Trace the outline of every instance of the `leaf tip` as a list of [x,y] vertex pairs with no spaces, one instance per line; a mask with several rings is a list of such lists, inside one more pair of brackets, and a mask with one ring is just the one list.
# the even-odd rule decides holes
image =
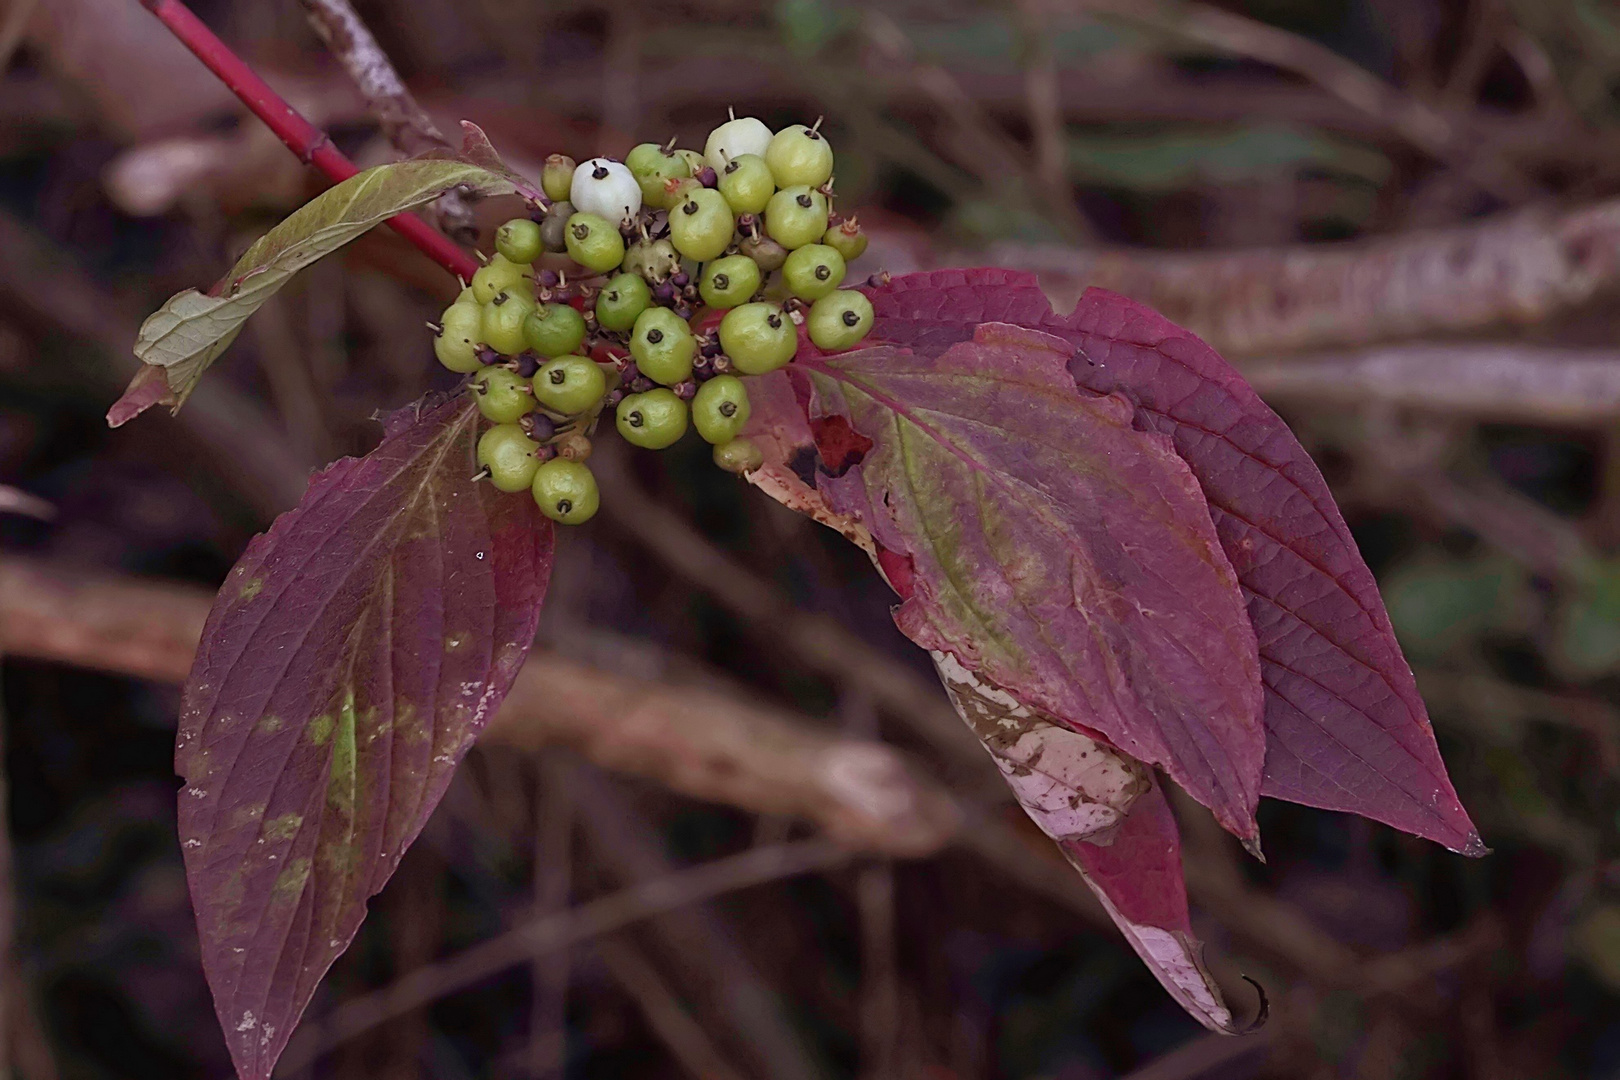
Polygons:
[[169,384],[166,371],[163,367],[152,365],[143,365],[133,378],[124,392],[108,411],[106,418],[109,427],[116,428],[132,420],[148,409],[160,403],[178,409],[181,400]]

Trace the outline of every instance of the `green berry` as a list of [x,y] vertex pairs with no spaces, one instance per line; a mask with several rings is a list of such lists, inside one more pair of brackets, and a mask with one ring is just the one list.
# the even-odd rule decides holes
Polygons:
[[753,260],[759,267],[762,272],[767,274],[779,269],[784,265],[788,253],[787,249],[767,236],[745,238],[739,245],[739,252]]
[[534,397],[540,405],[553,412],[566,416],[580,415],[590,410],[602,399],[606,390],[606,378],[601,368],[587,357],[576,355],[559,356],[545,363],[533,377],[532,385]]
[[440,330],[435,339],[434,346],[435,355],[443,366],[451,371],[464,374],[479,370],[483,366],[475,354],[481,334],[483,310],[477,303],[458,301],[441,313]]
[[525,350],[527,342],[524,330],[525,321],[536,308],[535,301],[524,294],[501,292],[483,306],[480,328],[480,342],[505,355],[515,356]]
[[576,212],[571,203],[560,201],[552,204],[541,224],[541,234],[543,246],[547,252],[560,253],[566,251],[567,229],[568,220]]
[[642,393],[629,395],[620,402],[616,414],[616,427],[620,434],[633,445],[648,449],[663,449],[674,444],[686,431],[688,424],[688,405],[670,390],[658,388]]
[[489,366],[474,376],[473,391],[479,410],[484,417],[497,424],[514,424],[533,409],[535,404],[529,381],[516,372],[502,366]]
[[695,174],[705,167],[706,162],[703,154],[689,149],[678,149],[674,152],[685,161],[691,173]]
[[480,437],[476,452],[478,464],[490,471],[490,480],[497,489],[506,492],[518,492],[529,488],[540,463],[536,455],[540,445],[525,434],[520,426],[514,423],[493,426]]
[[742,380],[730,375],[719,375],[700,385],[691,405],[692,423],[704,440],[714,444],[726,443],[736,438],[748,421],[751,409],[747,389]]
[[825,196],[808,186],[793,186],[779,191],[769,199],[765,212],[765,229],[771,238],[790,250],[818,241],[825,233],[827,228],[828,208]]
[[586,334],[584,317],[570,305],[545,302],[526,318],[523,329],[527,345],[543,356],[550,357],[562,356],[578,350]]
[[751,472],[763,464],[764,458],[761,450],[751,439],[739,438],[723,443],[714,445],[713,458],[716,465],[729,472],[740,474]]
[[872,327],[874,316],[872,304],[864,294],[854,290],[838,290],[818,300],[812,305],[807,319],[808,335],[816,346],[827,351],[839,351],[851,348],[865,337]]
[[719,258],[706,264],[699,281],[699,293],[704,303],[712,308],[721,309],[735,307],[750,300],[763,281],[759,265],[751,258],[740,254]]
[[584,463],[557,457],[539,466],[534,475],[531,489],[533,497],[540,509],[548,518],[563,524],[581,524],[593,517],[599,507],[600,495],[594,475]]
[[670,239],[677,251],[687,258],[703,262],[719,257],[730,244],[736,228],[735,218],[725,197],[718,190],[699,188],[687,192],[684,201],[669,210]]
[[672,209],[684,203],[690,192],[703,189],[703,185],[696,179],[689,177],[680,177],[667,180],[662,195],[661,208]]
[[542,172],[541,183],[544,193],[555,203],[565,202],[569,196],[573,175],[578,163],[568,155],[552,154],[545,161]]
[[652,284],[663,282],[680,269],[680,257],[668,239],[638,241],[629,248],[623,261],[623,268],[626,272],[635,274]]
[[789,254],[783,266],[783,279],[795,296],[808,301],[815,301],[833,292],[845,278],[846,264],[842,256],[831,246],[817,243],[805,245]]
[[533,269],[529,266],[511,261],[498,252],[490,261],[475,272],[471,284],[474,298],[480,303],[487,304],[499,293],[505,291],[515,293],[522,291],[532,292]]
[[776,189],[773,177],[763,158],[752,154],[745,154],[731,160],[718,171],[718,189],[725,197],[733,210],[738,214],[763,212]]
[[629,330],[634,324],[636,319],[651,303],[651,291],[646,281],[636,273],[619,273],[610,280],[598,295],[595,306],[598,325],[604,330],[618,332]]
[[527,218],[514,218],[503,224],[496,232],[495,242],[498,253],[514,264],[530,264],[543,252],[543,244],[539,224]]
[[696,349],[696,340],[687,322],[668,308],[648,306],[635,321],[629,347],[639,371],[654,382],[670,387],[691,377]]
[[834,156],[829,143],[816,129],[798,125],[792,125],[776,133],[763,156],[778,186],[784,188],[801,185],[816,188],[826,184],[833,174]]
[[729,161],[735,160],[746,154],[763,158],[773,136],[771,129],[756,117],[734,118],[712,130],[706,141],[704,155],[706,163],[718,172],[722,171]]
[[769,303],[756,302],[735,307],[723,317],[718,331],[722,348],[739,372],[748,375],[761,375],[785,366],[796,354],[798,342],[796,328],[781,308]]
[[470,285],[466,285],[461,291],[456,298],[455,303],[469,302],[478,303],[475,295]]
[[868,237],[860,227],[856,219],[852,217],[837,226],[830,227],[822,238],[821,243],[831,247],[839,253],[847,263],[854,260],[864,253],[868,245]]
[[643,143],[634,148],[626,158],[625,163],[635,178],[642,192],[645,204],[657,208],[667,208],[669,204],[666,186],[669,181],[688,178],[691,174],[691,168],[685,159],[677,154],[665,154],[657,144]]
[[575,213],[567,222],[565,243],[569,256],[586,269],[599,273],[607,272],[619,266],[625,256],[625,245],[617,227],[601,216],[589,213]]

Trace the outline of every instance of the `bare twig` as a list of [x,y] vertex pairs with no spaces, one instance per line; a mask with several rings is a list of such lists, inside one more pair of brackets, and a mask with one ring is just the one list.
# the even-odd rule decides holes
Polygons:
[[742,1075],[726,1061],[700,1024],[692,1018],[649,960],[628,941],[618,937],[604,937],[592,946],[623,989],[636,1003],[652,1028],[682,1066],[695,1080],[743,1080]]
[[[391,144],[408,157],[435,150],[455,149],[405,86],[389,58],[348,0],[300,0],[312,27],[349,74]],[[477,237],[477,229],[469,199],[459,191],[450,191],[434,202],[434,211],[441,229],[463,243],[473,243]]]
[[318,1022],[307,1024],[294,1039],[281,1059],[281,1068],[290,1073],[310,1063],[336,1047],[390,1019],[472,985],[518,963],[598,936],[648,918],[731,892],[793,876],[826,870],[847,860],[847,851],[825,840],[812,840],[750,850],[620,890],[562,913],[542,917],[443,960],[418,968],[389,986],[343,1003]]
[[1081,228],[1080,237],[1094,239],[1094,233],[1075,208],[1075,194],[1068,175],[1068,148],[1056,61],[1050,39],[1051,30],[1046,15],[1035,0],[1019,0],[1025,39],[1024,75],[1027,109],[1034,147],[1033,172],[1047,203],[1065,213],[1071,227]]

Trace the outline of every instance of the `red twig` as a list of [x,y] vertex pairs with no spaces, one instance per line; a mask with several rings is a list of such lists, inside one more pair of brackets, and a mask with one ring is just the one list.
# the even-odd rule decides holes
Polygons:
[[[180,0],[141,0],[146,7],[222,81],[259,118],[305,163],[316,166],[335,184],[349,178],[360,170],[332,144],[327,135],[296,111],[185,6]],[[388,224],[418,249],[463,281],[469,281],[479,264],[447,238],[419,218],[404,213],[389,220]]]

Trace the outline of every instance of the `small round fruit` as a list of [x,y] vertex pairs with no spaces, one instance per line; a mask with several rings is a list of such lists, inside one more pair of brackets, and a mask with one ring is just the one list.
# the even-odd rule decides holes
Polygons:
[[627,154],[623,163],[631,171],[632,175],[638,175],[651,168],[664,156],[662,148],[659,144],[648,142],[635,145]]
[[855,290],[838,290],[816,301],[811,307],[807,320],[808,335],[816,346],[829,352],[849,349],[863,339],[871,329],[874,317],[873,305],[865,295]]
[[440,330],[434,341],[435,355],[443,366],[451,371],[464,374],[479,370],[482,366],[476,354],[481,332],[483,311],[477,303],[459,301],[447,307],[440,317]]
[[851,216],[839,225],[830,227],[822,238],[821,243],[831,247],[839,253],[847,263],[854,260],[864,253],[868,245],[868,235],[861,229],[857,220]]
[[725,197],[718,190],[699,188],[687,192],[683,202],[669,210],[670,241],[683,256],[701,262],[717,258],[729,245],[736,229],[735,217]]
[[718,330],[723,351],[728,355],[737,371],[747,375],[761,375],[785,366],[796,354],[798,341],[795,326],[781,308],[769,303],[755,302],[733,308],[722,319]]
[[815,301],[831,293],[841,284],[846,272],[845,260],[833,247],[822,244],[808,244],[790,253],[783,266],[783,279],[795,296],[808,301]]
[[800,185],[779,190],[769,201],[765,213],[765,229],[771,238],[790,250],[818,241],[825,233],[827,228],[828,208],[825,196],[810,187]]
[[488,303],[483,305],[480,327],[480,341],[504,355],[515,356],[528,348],[523,325],[536,306],[535,301],[520,293],[500,292]]
[[470,285],[464,286],[454,302],[458,303],[465,302],[469,302],[478,303]]
[[691,377],[696,349],[696,340],[687,322],[668,308],[648,307],[636,320],[629,345],[630,351],[641,374],[662,385],[671,386]]
[[540,405],[553,412],[566,416],[579,415],[592,409],[603,397],[606,391],[606,378],[601,368],[586,356],[568,355],[549,360],[535,375],[532,382],[533,395]]
[[497,489],[504,492],[517,492],[530,488],[540,463],[536,455],[540,444],[528,436],[517,423],[495,425],[485,432],[477,442],[476,455],[479,464],[490,471],[490,480]]
[[487,304],[501,291],[516,293],[523,290],[532,290],[533,269],[529,266],[509,260],[498,252],[490,261],[474,273],[470,286],[478,303]]
[[744,154],[732,159],[718,171],[718,190],[724,195],[734,211],[739,214],[763,212],[776,189],[775,181],[763,158],[753,154]]
[[728,162],[744,155],[754,155],[763,158],[772,140],[773,134],[768,126],[755,117],[734,118],[712,130],[706,141],[704,156],[707,164],[721,172]]
[[496,232],[495,241],[497,252],[512,263],[526,265],[531,263],[544,251],[539,223],[527,218],[514,218],[504,223]]
[[619,404],[616,414],[616,427],[620,434],[633,445],[648,449],[664,449],[678,441],[688,427],[688,406],[673,391],[663,388],[656,388],[647,392],[629,395]]
[[579,212],[593,214],[605,219],[615,225],[640,210],[643,201],[640,187],[630,169],[622,163],[605,158],[594,158],[580,164],[573,173],[568,200]]
[[627,157],[625,163],[638,183],[646,205],[661,209],[669,206],[667,186],[669,181],[688,178],[691,174],[691,168],[685,159],[676,154],[666,154],[657,144],[643,143],[634,148]]
[[570,156],[559,154],[552,154],[546,159],[542,171],[541,184],[544,192],[554,203],[565,201],[569,198],[573,177],[578,164]]
[[703,302],[712,308],[722,309],[735,307],[750,300],[763,282],[759,265],[748,256],[739,254],[720,258],[706,264],[699,282],[699,292]]
[[680,270],[680,256],[668,239],[638,241],[627,250],[623,263],[624,271],[638,275],[650,284],[656,284],[664,281]]
[[625,245],[617,227],[602,216],[587,212],[576,212],[568,221],[566,228],[566,246],[569,256],[586,269],[602,274],[619,266],[625,256]]
[[739,252],[753,260],[763,273],[771,273],[783,266],[789,253],[786,248],[767,236],[745,238],[739,245]]
[[714,444],[726,443],[737,437],[747,422],[751,411],[746,385],[734,375],[720,375],[704,383],[699,387],[691,404],[692,422],[702,439]]
[[600,493],[593,474],[586,464],[558,457],[539,466],[534,475],[531,487],[532,495],[540,509],[548,518],[563,524],[581,524],[593,517],[599,507]]
[[500,366],[492,366],[484,369],[474,377],[473,391],[479,410],[484,417],[497,424],[515,424],[520,418],[534,409],[534,398],[528,381],[516,372]]
[[524,335],[529,346],[544,357],[556,357],[575,352],[583,342],[586,332],[586,326],[582,314],[569,305],[545,302],[527,317],[524,324]]
[[673,152],[683,159],[694,177],[707,164],[704,156],[696,151],[688,149],[678,149]]
[[725,443],[714,445],[713,458],[715,464],[726,471],[741,475],[752,471],[760,467],[764,462],[763,452],[751,439],[739,438]]
[[834,155],[829,143],[819,130],[801,125],[792,125],[776,133],[763,156],[778,186],[784,188],[802,185],[814,188],[824,185],[833,175]]
[[652,303],[651,291],[645,279],[636,273],[619,273],[607,283],[596,299],[595,309],[598,325],[606,331],[621,332],[632,328],[636,319]]

